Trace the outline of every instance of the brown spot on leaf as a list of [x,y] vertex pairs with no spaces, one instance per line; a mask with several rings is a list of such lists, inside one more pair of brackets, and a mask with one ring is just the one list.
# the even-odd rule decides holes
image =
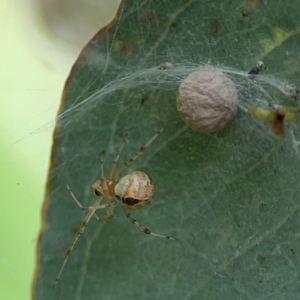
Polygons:
[[120,52],[121,55],[127,58],[131,56],[133,54],[138,52],[142,43],[142,42],[137,40],[133,41],[128,41],[124,42],[119,40],[116,40],[113,44],[113,49],[116,51]]
[[152,25],[156,24],[157,26],[158,22],[158,17],[156,13],[152,11],[149,11],[144,14],[144,19],[148,24]]
[[217,20],[213,20],[210,24],[210,31],[215,34],[218,34],[220,31],[221,27],[221,23]]
[[284,120],[286,113],[286,109],[282,107],[278,107],[275,111],[274,120],[273,118],[272,125],[272,131],[275,135],[280,137],[285,138]]

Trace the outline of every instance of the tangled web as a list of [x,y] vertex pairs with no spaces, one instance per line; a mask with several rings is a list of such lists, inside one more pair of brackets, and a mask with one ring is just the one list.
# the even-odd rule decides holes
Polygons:
[[[262,74],[264,66],[261,61],[257,63],[263,65],[259,68],[255,66],[249,71],[243,71],[220,65],[216,67],[209,64],[195,65],[184,65],[174,64],[167,62],[153,68],[138,70],[118,77],[80,102],[74,104],[59,115],[58,119],[61,125],[66,126],[73,120],[83,120],[89,114],[90,110],[94,110],[96,106],[105,105],[118,107],[120,99],[123,101],[121,114],[122,118],[123,133],[130,130],[130,128],[135,127],[136,120],[142,112],[144,106],[153,106],[160,107],[156,111],[158,115],[152,115],[152,118],[160,119],[163,127],[182,122],[178,113],[174,112],[176,98],[176,94],[181,83],[190,73],[195,72],[211,70],[227,74],[234,82],[238,91],[238,104],[240,112],[249,113],[253,117],[250,122],[255,122],[261,125],[261,131],[267,136],[273,133],[268,126],[272,121],[272,117],[264,118],[259,113],[270,114],[278,107],[282,106],[292,113],[292,119],[287,121],[287,123],[293,123],[292,129],[289,136],[292,140],[292,144],[297,152],[297,142],[294,137],[293,130],[297,129],[296,120],[296,115],[298,108],[298,91],[296,87],[284,80],[275,77],[271,75]],[[96,134],[103,126],[105,129],[105,122],[100,121],[94,129]],[[157,112],[161,108],[158,102],[165,107],[173,106],[173,108],[164,109],[162,116]]]

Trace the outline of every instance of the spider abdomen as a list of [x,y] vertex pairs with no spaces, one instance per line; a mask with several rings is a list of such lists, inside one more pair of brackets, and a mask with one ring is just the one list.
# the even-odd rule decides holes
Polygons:
[[154,184],[152,180],[146,173],[139,171],[135,171],[121,178],[117,184],[114,189],[116,198],[120,200],[127,208],[132,209],[139,209],[150,203],[153,197],[154,193]]

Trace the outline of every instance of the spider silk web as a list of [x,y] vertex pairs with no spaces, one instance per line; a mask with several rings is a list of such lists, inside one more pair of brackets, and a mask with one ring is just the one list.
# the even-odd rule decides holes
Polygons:
[[[248,106],[270,110],[279,105],[297,107],[297,102],[288,96],[290,89],[299,84],[299,9],[297,1],[247,1],[198,1],[177,0],[173,1],[123,1],[118,16],[109,29],[96,36],[85,48],[73,68],[66,85],[54,135],[54,143],[44,208],[44,227],[39,240],[39,267],[34,288],[35,299],[155,299],[297,299],[299,292],[299,257],[300,253],[299,230],[299,190],[300,164],[294,138],[300,137],[298,119],[287,127],[287,137],[282,139],[272,135],[270,123],[260,121],[248,113]],[[69,185],[83,205],[93,204],[94,198],[90,185],[100,176],[100,152],[105,151],[104,169],[107,173],[115,152],[127,133],[127,141],[119,162],[126,159],[164,126],[164,131],[138,160],[124,171],[123,175],[136,170],[144,171],[153,178],[156,189],[155,197],[149,206],[132,214],[138,221],[152,231],[180,238],[178,243],[144,235],[128,221],[118,205],[115,210],[115,219],[102,225],[93,218],[77,243],[55,290],[51,288],[67,249],[84,217],[70,196],[65,186]],[[234,81],[238,91],[239,108],[232,124],[220,132],[209,134],[194,132],[186,126],[176,110],[176,94],[181,81],[193,71],[216,69],[225,73]],[[250,78],[248,72],[261,59],[267,68],[254,78]],[[172,63],[172,68],[162,70],[161,64]]]

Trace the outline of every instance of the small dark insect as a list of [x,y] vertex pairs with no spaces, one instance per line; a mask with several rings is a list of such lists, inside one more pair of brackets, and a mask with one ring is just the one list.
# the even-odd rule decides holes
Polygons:
[[258,61],[256,65],[252,68],[251,69],[248,73],[250,78],[254,79],[256,76],[257,75],[260,73],[263,68],[264,70],[264,63],[262,61]]

